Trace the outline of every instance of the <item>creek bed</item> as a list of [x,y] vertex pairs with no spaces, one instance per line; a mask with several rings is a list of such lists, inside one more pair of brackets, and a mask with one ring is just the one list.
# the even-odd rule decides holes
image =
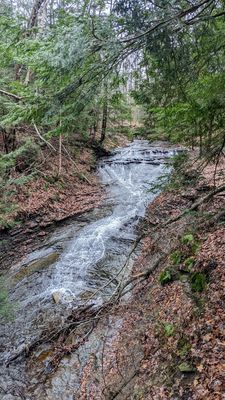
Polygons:
[[[75,393],[79,388],[81,377],[91,353],[95,353],[96,357],[100,357],[101,335],[107,327],[102,326],[89,335],[87,340],[75,353],[61,361],[58,371],[51,378],[43,380],[36,377],[38,370],[43,372],[43,366],[48,365],[48,360],[51,353],[49,346],[42,345],[35,352],[33,361],[25,361],[24,354],[45,332],[56,326],[62,326],[72,310],[77,309],[89,301],[97,306],[103,304],[111,295],[119,281],[129,274],[134,257],[132,257],[125,270],[120,271],[127,259],[137,236],[137,225],[144,216],[146,208],[155,196],[149,189],[166,170],[168,158],[175,154],[177,150],[163,147],[159,143],[151,144],[144,140],[136,140],[128,146],[117,150],[110,156],[100,160],[98,168],[98,173],[102,182],[106,186],[107,195],[101,207],[78,218],[62,228],[58,228],[45,242],[41,248],[30,254],[20,264],[12,266],[6,278],[10,289],[10,301],[16,310],[14,320],[1,324],[0,343],[1,348],[0,395],[3,400],[23,399],[70,400],[76,399]],[[111,320],[109,336],[114,334],[121,322],[120,320]],[[16,356],[22,354],[21,358]]]

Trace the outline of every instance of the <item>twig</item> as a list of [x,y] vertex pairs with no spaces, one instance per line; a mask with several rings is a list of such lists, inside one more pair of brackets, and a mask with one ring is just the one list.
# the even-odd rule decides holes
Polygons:
[[65,146],[62,143],[62,146],[65,152],[68,156],[69,158],[73,163],[75,167],[80,175],[88,184],[92,185],[92,184],[88,178],[82,173],[80,171],[77,165],[73,159],[72,158]]
[[33,125],[38,136],[45,144],[56,152],[57,151],[54,146],[50,143],[43,137],[38,129],[36,124],[33,122]]
[[22,99],[23,98],[12,93],[5,91],[1,89],[0,90],[0,94],[2,94],[6,96],[10,97],[18,101],[21,101]]
[[215,189],[214,189],[207,194],[206,196],[202,197],[195,202],[190,208],[186,209],[181,213],[177,216],[166,221],[162,226],[166,226],[177,221],[192,211],[196,210],[199,206],[208,200],[215,195],[223,191],[225,191],[225,185],[223,185]]

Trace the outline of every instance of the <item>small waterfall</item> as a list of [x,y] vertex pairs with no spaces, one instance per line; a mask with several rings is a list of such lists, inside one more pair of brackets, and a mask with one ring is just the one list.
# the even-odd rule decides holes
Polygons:
[[129,239],[134,233],[134,228],[138,221],[139,217],[144,216],[146,206],[152,200],[154,196],[149,190],[149,185],[157,179],[163,173],[165,157],[172,154],[168,151],[161,151],[158,149],[150,147],[147,141],[140,141],[136,140],[128,147],[116,151],[114,155],[105,159],[100,163],[98,171],[102,181],[108,189],[108,199],[113,205],[112,211],[111,215],[90,224],[82,230],[78,236],[70,244],[57,263],[53,274],[51,286],[53,290],[60,290],[70,294],[75,297],[84,291],[92,290],[95,285],[93,281],[93,271],[98,263],[111,253],[116,250],[119,240],[127,236]]
[[[23,277],[13,287],[11,293],[11,301],[17,305],[16,317],[14,321],[5,325],[3,334],[0,338],[0,342],[6,350],[13,346],[17,348],[26,342],[31,342],[40,335],[46,324],[51,320],[64,317],[70,305],[74,306],[82,304],[87,297],[98,291],[98,295],[92,300],[97,303],[102,302],[115,288],[113,278],[117,276],[121,266],[125,263],[136,237],[135,228],[140,218],[144,216],[146,207],[151,202],[155,196],[149,189],[151,183],[155,182],[165,171],[165,160],[173,155],[175,151],[163,149],[155,145],[150,145],[146,140],[136,140],[128,146],[117,150],[109,157],[102,159],[98,168],[98,173],[102,182],[105,186],[107,194],[102,206],[108,210],[105,214],[99,209],[95,218],[86,219],[86,223],[80,224],[76,221],[66,228],[70,234],[58,259],[47,268]],[[60,304],[54,304],[52,296],[56,292],[61,294]],[[46,249],[41,249],[35,253],[36,260],[42,257]],[[109,279],[112,283],[103,291],[99,290]],[[56,250],[59,241],[64,242],[59,236],[51,249]]]

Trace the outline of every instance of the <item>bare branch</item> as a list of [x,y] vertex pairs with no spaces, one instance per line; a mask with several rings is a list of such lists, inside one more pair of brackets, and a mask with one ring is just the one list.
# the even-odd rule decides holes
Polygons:
[[33,125],[38,136],[46,145],[56,152],[57,151],[54,146],[45,139],[41,134],[38,128],[37,129],[37,125],[33,122]]
[[21,101],[22,99],[23,98],[14,94],[0,89],[0,94],[10,97],[17,101]]
[[191,207],[185,210],[177,216],[173,218],[171,218],[167,221],[165,222],[164,226],[166,226],[172,223],[177,221],[192,211],[194,211],[202,204],[207,201],[215,195],[224,191],[225,191],[225,185],[223,185],[209,192],[206,196],[202,197],[195,202],[193,204]]

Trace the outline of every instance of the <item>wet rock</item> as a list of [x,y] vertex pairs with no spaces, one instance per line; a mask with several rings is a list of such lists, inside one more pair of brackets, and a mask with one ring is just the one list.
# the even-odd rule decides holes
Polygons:
[[57,290],[52,293],[52,297],[54,301],[56,304],[63,303],[63,302],[70,303],[74,300],[74,296],[72,292],[68,289],[66,289],[62,288],[62,289]]
[[29,276],[36,272],[40,271],[48,267],[52,264],[57,261],[59,257],[59,252],[55,252],[50,254],[45,257],[38,260],[36,260],[27,265],[22,267],[13,277],[12,279],[13,283],[16,283],[21,280],[25,277]]
[[62,293],[59,291],[54,292],[52,293],[52,297],[55,303],[58,304],[62,299]]
[[40,237],[48,235],[47,234],[47,232],[43,231],[39,232],[38,235]]

